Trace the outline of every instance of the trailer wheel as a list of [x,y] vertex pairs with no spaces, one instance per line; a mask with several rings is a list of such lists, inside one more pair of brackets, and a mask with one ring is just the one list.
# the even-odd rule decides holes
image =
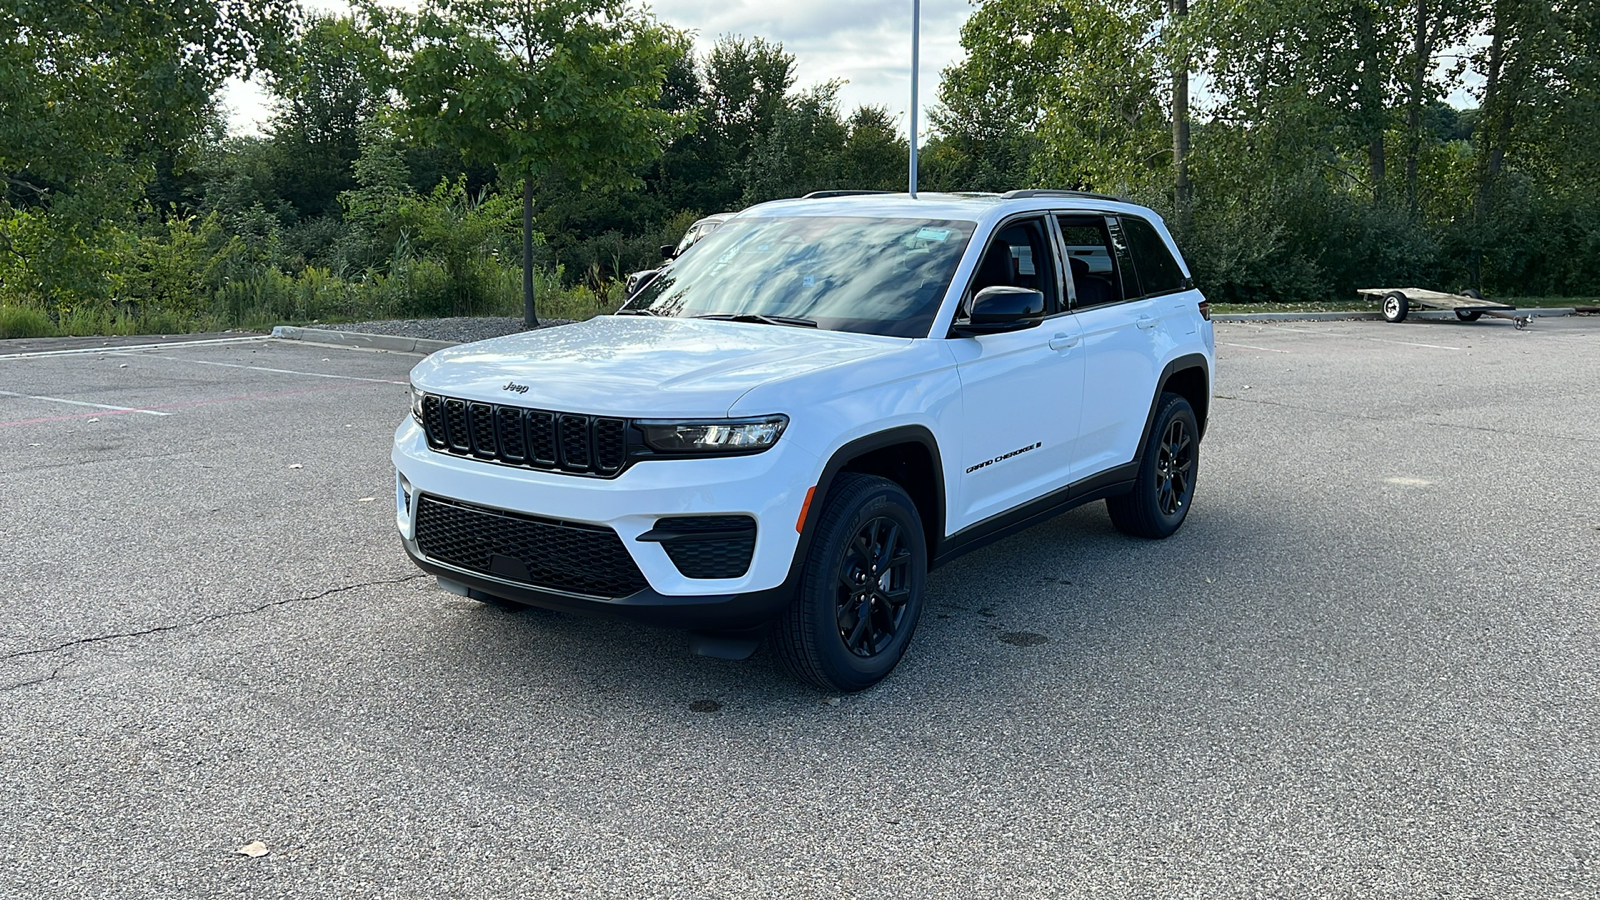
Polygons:
[[1460,321],[1469,322],[1477,321],[1482,315],[1482,311],[1474,309],[1456,309],[1455,313]]
[[1409,304],[1405,294],[1395,291],[1385,295],[1383,303],[1382,312],[1385,320],[1391,323],[1400,323],[1406,319],[1409,309]]

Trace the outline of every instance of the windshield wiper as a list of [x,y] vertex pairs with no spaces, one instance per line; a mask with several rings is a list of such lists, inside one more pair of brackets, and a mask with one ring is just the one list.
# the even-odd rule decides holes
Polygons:
[[817,322],[810,319],[778,315],[752,314],[714,314],[698,315],[691,317],[697,319],[706,319],[747,323],[779,325],[814,328],[818,327]]
[[613,315],[639,315],[657,317],[663,316],[668,314],[656,310],[652,308],[628,308],[624,307],[617,310]]

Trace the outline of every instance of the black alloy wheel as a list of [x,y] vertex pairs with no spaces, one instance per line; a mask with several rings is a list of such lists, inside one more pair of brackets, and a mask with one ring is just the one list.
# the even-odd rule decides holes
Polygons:
[[847,546],[838,575],[836,622],[840,636],[848,650],[857,657],[872,658],[890,647],[903,624],[911,594],[910,570],[912,555],[905,541],[905,530],[893,520],[880,516],[865,523]]
[[1143,450],[1132,490],[1125,494],[1106,499],[1107,508],[1115,528],[1132,536],[1158,539],[1168,537],[1181,526],[1191,507],[1197,482],[1200,432],[1191,404],[1179,394],[1163,393]]
[[928,559],[925,536],[917,507],[899,484],[882,477],[846,472],[837,477],[807,530],[811,537],[797,594],[784,614],[773,624],[774,645],[785,667],[797,677],[828,691],[857,692],[878,683],[894,669],[911,641],[921,613]]
[[1164,516],[1176,516],[1187,503],[1192,493],[1195,465],[1194,441],[1187,421],[1182,417],[1171,417],[1159,449],[1156,468],[1157,494],[1157,505]]

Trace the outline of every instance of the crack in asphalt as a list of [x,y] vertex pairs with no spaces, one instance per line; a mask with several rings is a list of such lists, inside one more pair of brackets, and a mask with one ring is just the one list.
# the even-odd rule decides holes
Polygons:
[[0,692],[7,692],[56,680],[65,669],[77,661],[73,659],[61,664],[52,669],[47,675],[15,683],[0,686]]
[[1319,408],[1275,401],[1220,394],[1215,394],[1214,399],[1269,406],[1327,415],[1332,417],[1404,425],[1422,425],[1431,427],[1471,431],[1509,436],[1570,441],[1582,443],[1600,443],[1598,439],[1574,435],[1533,433],[1457,423],[1411,419],[1394,416],[1376,416],[1347,411]]
[[[363,588],[406,583],[428,577],[424,572],[398,578],[378,580],[336,587],[315,593],[271,601],[250,608],[206,615],[194,620],[155,626],[139,630],[80,638],[52,646],[0,654],[0,663],[31,657],[59,653],[78,647],[118,640],[136,638],[202,626],[221,620],[252,615],[282,606],[321,599],[333,595]],[[52,680],[74,661],[68,661],[55,669],[51,674],[28,682],[7,686],[3,691]]]

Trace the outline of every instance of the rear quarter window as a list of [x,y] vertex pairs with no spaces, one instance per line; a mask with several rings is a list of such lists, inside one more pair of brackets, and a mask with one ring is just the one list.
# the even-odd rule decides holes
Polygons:
[[1187,280],[1158,232],[1146,221],[1130,217],[1122,217],[1122,222],[1143,290],[1147,296],[1176,292],[1187,288]]

